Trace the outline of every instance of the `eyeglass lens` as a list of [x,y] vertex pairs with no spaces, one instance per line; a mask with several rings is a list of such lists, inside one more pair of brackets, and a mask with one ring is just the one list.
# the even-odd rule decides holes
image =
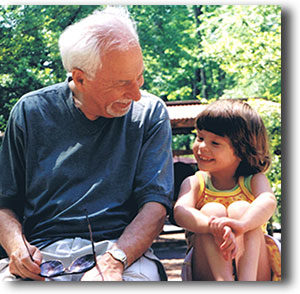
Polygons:
[[[88,216],[87,210],[85,210],[86,218],[88,225],[93,254],[88,254],[84,256],[76,258],[69,267],[65,269],[61,261],[57,260],[46,261],[40,265],[41,273],[40,271],[40,276],[49,278],[58,276],[62,275],[75,274],[86,272],[92,268],[96,265],[96,256],[93,239],[91,225]],[[33,262],[31,254],[27,245],[25,241],[24,233],[22,230],[22,237],[25,245],[30,256]],[[22,228],[23,230],[23,225]]]
[[47,261],[41,264],[40,267],[41,270],[40,275],[43,277],[48,277],[48,278],[69,274],[76,274],[85,272],[94,267],[95,263],[94,256],[93,254],[89,254],[75,259],[69,267],[65,269],[62,263],[63,262],[61,262],[57,260]]

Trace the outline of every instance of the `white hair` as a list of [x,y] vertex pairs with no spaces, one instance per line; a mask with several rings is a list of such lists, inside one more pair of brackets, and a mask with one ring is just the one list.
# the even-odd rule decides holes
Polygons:
[[86,73],[90,79],[93,79],[98,69],[102,67],[101,60],[102,56],[111,49],[127,50],[130,46],[139,44],[139,40],[134,21],[130,18],[129,13],[125,8],[108,7],[101,11],[97,11],[76,23],[71,25],[64,30],[59,39],[59,48],[64,68],[69,72],[76,68],[80,69]]

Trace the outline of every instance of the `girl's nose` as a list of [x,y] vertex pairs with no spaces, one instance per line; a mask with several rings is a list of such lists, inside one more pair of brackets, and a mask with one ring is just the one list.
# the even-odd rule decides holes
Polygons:
[[199,152],[203,151],[207,151],[208,149],[208,147],[205,141],[203,139],[203,141],[199,143],[199,147],[198,150]]

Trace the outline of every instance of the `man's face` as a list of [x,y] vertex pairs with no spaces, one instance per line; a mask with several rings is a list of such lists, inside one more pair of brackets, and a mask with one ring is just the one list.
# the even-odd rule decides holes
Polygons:
[[142,53],[140,47],[137,45],[125,51],[113,50],[105,54],[102,58],[102,66],[97,72],[93,80],[84,79],[84,83],[81,89],[82,99],[80,108],[86,116],[88,118],[92,120],[97,118],[100,116],[110,118],[123,116],[128,112],[133,101],[138,101],[141,97],[140,88],[144,82],[143,74],[144,68]]

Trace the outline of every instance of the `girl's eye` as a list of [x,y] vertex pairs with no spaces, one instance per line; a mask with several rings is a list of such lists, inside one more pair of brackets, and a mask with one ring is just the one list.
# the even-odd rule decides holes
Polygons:
[[213,141],[212,144],[216,146],[217,146],[221,145],[217,142]]
[[200,143],[201,142],[204,140],[203,137],[197,137],[197,139]]

